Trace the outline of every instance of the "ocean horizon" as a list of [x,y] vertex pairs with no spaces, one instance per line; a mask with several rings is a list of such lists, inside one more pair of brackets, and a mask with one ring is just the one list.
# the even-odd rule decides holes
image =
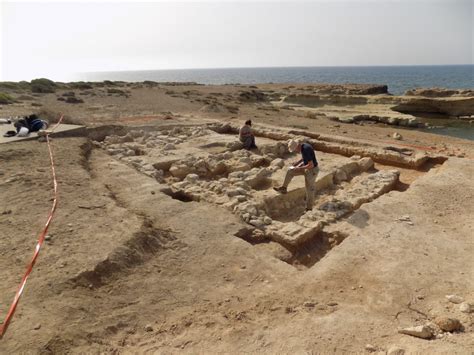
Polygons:
[[474,89],[474,65],[469,63],[464,65],[418,65],[396,66],[342,66],[286,67],[227,68],[183,69],[124,71],[93,72],[77,73],[77,79],[84,81],[97,81],[110,80],[132,82],[138,82],[147,80],[161,82],[195,82],[201,84],[213,84],[217,85],[230,84],[286,83],[328,83],[341,84],[354,83],[387,85],[390,93],[399,95],[411,89],[438,87],[453,89]]

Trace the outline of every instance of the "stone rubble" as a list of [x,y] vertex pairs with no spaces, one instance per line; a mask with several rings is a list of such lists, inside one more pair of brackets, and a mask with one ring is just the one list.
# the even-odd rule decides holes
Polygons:
[[474,305],[471,305],[473,304],[466,302],[460,303],[459,310],[464,313],[469,313],[467,314],[474,312]]
[[[374,168],[374,162],[371,158],[354,155],[344,163],[329,169],[324,165],[316,181],[316,190],[320,191],[335,185],[341,186],[329,200],[307,212],[295,220],[283,223],[273,218],[273,208],[290,210],[300,201],[304,199],[305,187],[292,189],[285,195],[279,195],[270,189],[275,183],[271,177],[286,165],[284,158],[288,158],[287,140],[300,132],[285,133],[275,130],[258,129],[260,136],[274,140],[272,144],[259,145],[260,155],[240,149],[239,142],[235,134],[238,128],[226,123],[195,127],[176,127],[159,131],[148,131],[132,130],[122,136],[107,136],[99,145],[110,154],[130,165],[142,173],[156,179],[159,183],[168,185],[173,193],[189,197],[189,200],[205,202],[222,206],[230,210],[251,226],[261,231],[263,237],[257,239],[269,239],[286,246],[297,246],[318,234],[325,226],[336,221],[357,209],[362,205],[393,189],[399,178],[399,172],[395,170],[369,173]],[[269,189],[269,194],[262,199],[255,192],[260,189]],[[317,141],[308,137],[299,136],[315,146],[317,151]],[[205,151],[203,147],[220,147],[221,152]],[[191,144],[197,141],[201,142],[197,149]]]
[[430,339],[432,338],[434,334],[433,330],[429,327],[424,325],[420,325],[420,326],[411,327],[400,329],[397,331],[401,334],[411,335],[412,336],[424,339]]
[[437,317],[434,321],[435,324],[442,330],[447,332],[451,332],[455,331],[460,330],[462,329],[462,325],[460,321],[458,319],[446,317]]
[[463,302],[464,300],[463,298],[457,295],[446,295],[447,300],[452,303],[459,304]]

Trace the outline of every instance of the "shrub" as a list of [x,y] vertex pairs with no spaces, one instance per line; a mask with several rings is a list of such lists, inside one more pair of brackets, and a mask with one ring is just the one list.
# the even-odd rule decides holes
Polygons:
[[73,82],[68,84],[69,87],[73,89],[86,90],[93,89],[93,86],[89,83],[81,81],[79,82]]
[[21,95],[16,98],[17,101],[29,101],[34,100],[36,99],[32,96],[26,95]]
[[7,90],[21,90],[21,86],[18,83],[14,82],[0,82],[0,89]]
[[42,78],[38,79],[35,79],[31,81],[31,90],[32,92],[41,93],[54,93],[57,86],[54,82],[48,79]]
[[157,82],[148,80],[144,80],[146,81],[143,81],[143,84],[147,86],[153,87],[154,86],[158,86],[159,84]]
[[123,90],[112,88],[111,89],[107,89],[107,93],[109,94],[113,94],[126,95],[126,94]]
[[14,99],[9,95],[5,93],[0,92],[0,104],[10,104],[14,102]]
[[84,103],[84,101],[82,99],[78,98],[74,97],[76,96],[72,96],[67,97],[67,98],[65,102],[68,103],[75,104]]

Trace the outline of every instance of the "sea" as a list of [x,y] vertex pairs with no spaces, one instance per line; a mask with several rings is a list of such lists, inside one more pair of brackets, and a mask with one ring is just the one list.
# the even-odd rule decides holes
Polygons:
[[[398,96],[410,89],[439,87],[454,89],[474,89],[474,65],[443,65],[429,66],[422,65],[418,66],[383,66],[309,67],[233,68],[159,70],[95,72],[77,74],[77,80],[90,81],[115,80],[117,81],[136,82],[148,80],[160,82],[194,82],[204,84],[246,84],[269,83],[359,83],[380,84],[387,85],[390,93]],[[432,133],[453,136],[466,139],[474,140],[474,124],[460,120],[435,120],[427,122],[438,127],[428,130]]]

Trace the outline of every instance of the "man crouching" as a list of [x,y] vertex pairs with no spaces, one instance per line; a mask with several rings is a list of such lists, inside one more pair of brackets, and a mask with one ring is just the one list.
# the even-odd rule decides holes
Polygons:
[[252,122],[251,120],[247,120],[244,125],[240,128],[239,133],[239,140],[243,143],[243,147],[248,150],[254,149],[258,148],[257,147],[255,143],[255,138],[254,136],[251,128]]

